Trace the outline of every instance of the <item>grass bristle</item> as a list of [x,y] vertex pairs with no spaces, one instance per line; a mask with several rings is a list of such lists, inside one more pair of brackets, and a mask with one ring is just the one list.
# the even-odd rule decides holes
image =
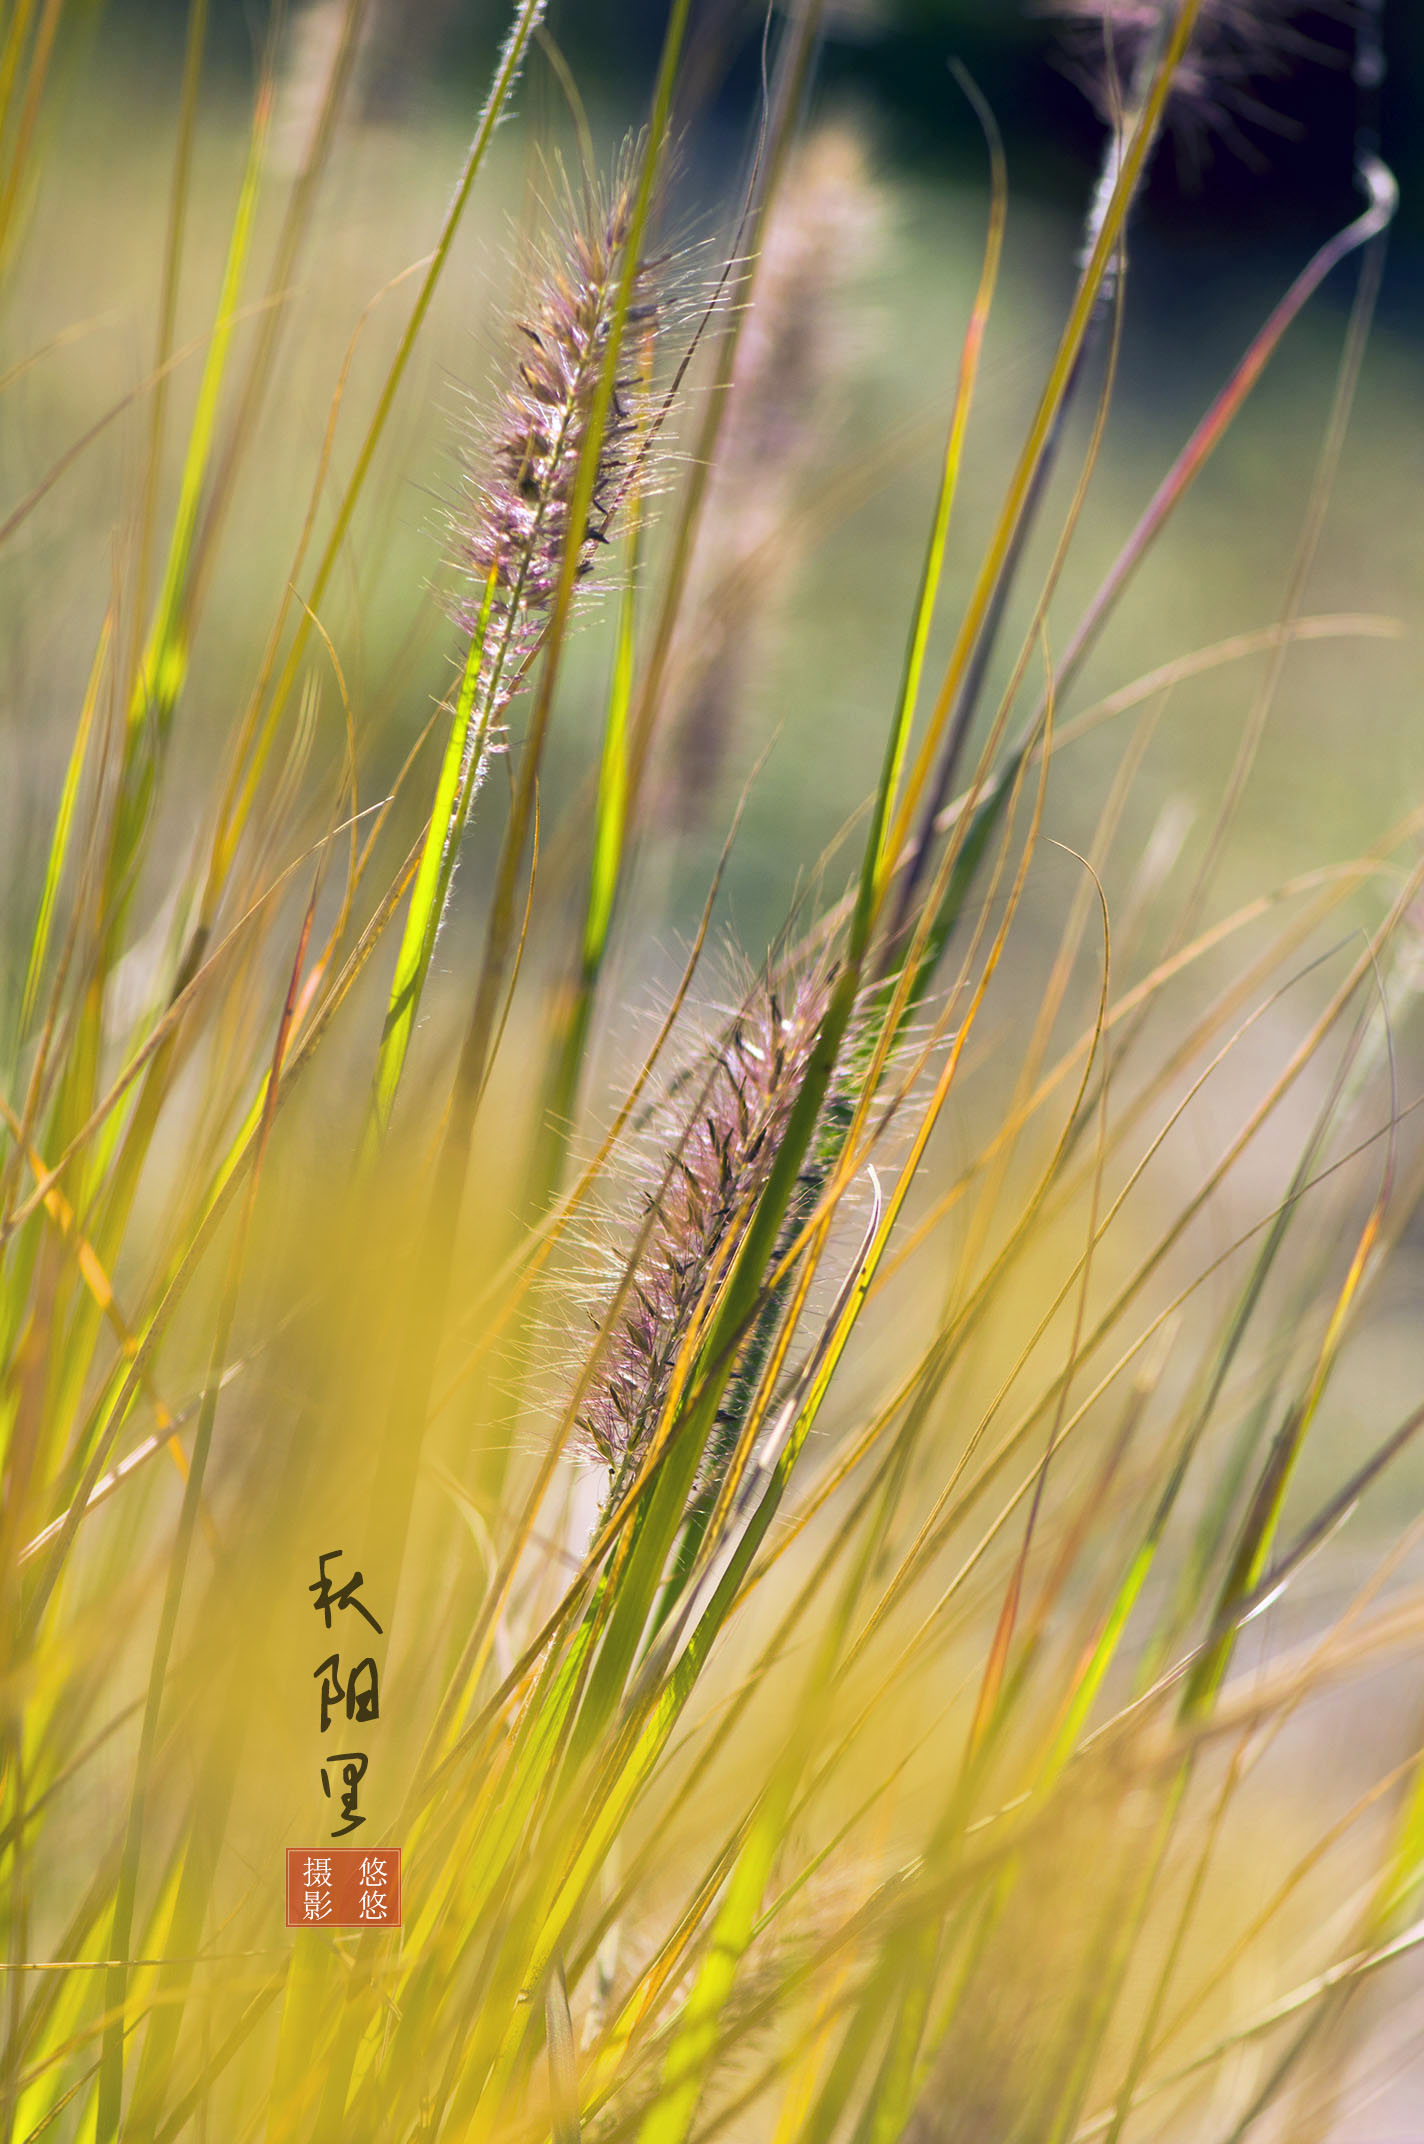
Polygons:
[[489,681],[479,696],[506,698],[546,624],[568,543],[575,543],[579,577],[591,575],[631,480],[645,417],[659,310],[652,271],[641,261],[633,272],[608,416],[600,432],[590,515],[577,533],[568,525],[572,499],[622,286],[633,207],[627,176],[615,181],[605,201],[591,195],[579,213],[572,199],[546,249],[545,265],[535,275],[527,311],[515,322],[515,347],[499,412],[467,451],[464,503],[452,523],[453,558],[468,586],[457,615],[465,633],[482,635]]

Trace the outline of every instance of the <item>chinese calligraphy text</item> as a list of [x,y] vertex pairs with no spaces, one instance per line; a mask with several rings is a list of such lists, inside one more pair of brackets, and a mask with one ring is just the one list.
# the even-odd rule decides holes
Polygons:
[[[340,1647],[318,1663],[311,1678],[318,1683],[319,1734],[325,1740],[337,1719],[360,1727],[380,1719],[380,1690],[376,1659],[369,1654],[351,1663],[343,1673]],[[329,1835],[339,1840],[367,1821],[359,1806],[361,1786],[370,1762],[365,1750],[327,1751],[320,1769],[322,1792],[341,1818]],[[380,1635],[383,1627],[361,1597],[365,1574],[358,1568],[343,1578],[329,1568],[344,1561],[344,1551],[337,1549],[318,1555],[316,1580],[307,1588],[314,1596],[314,1610],[323,1616],[326,1630],[333,1630],[335,1617],[352,1612]]]

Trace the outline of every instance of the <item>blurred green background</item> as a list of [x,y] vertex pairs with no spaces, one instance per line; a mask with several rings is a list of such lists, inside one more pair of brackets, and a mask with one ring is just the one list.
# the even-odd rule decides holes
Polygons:
[[[951,175],[972,171],[976,157],[948,90],[946,63],[952,57],[966,65],[989,97],[1012,150],[1019,186],[1059,200],[1096,156],[1096,128],[1077,81],[1085,38],[1065,40],[1049,0],[830,0],[822,73],[825,83],[851,86],[884,113],[900,160]],[[1154,188],[1154,210],[1166,219],[1267,233],[1336,206],[1349,181],[1348,139],[1356,108],[1350,73],[1358,15],[1356,0],[1264,0],[1257,66],[1198,119],[1182,161],[1192,175],[1194,199],[1174,207],[1171,179]],[[447,93],[482,82],[502,18],[497,0],[393,0],[386,10],[379,95],[390,109],[404,100],[419,101],[437,79]],[[651,76],[667,0],[556,0],[548,18],[584,83],[614,97],[637,92]],[[1424,14],[1408,0],[1378,0],[1388,64],[1380,114],[1386,153],[1404,184],[1403,224],[1424,229],[1416,179],[1424,166],[1424,138],[1418,125],[1424,68]],[[718,54],[716,103],[728,125],[741,126],[758,77],[763,9],[753,0],[702,0],[700,36]],[[111,19],[120,35],[171,47],[182,37],[184,0],[111,0]],[[228,64],[241,66],[270,22],[270,9],[241,0],[215,0],[213,23]],[[1267,161],[1249,190],[1239,184],[1242,154]]]
[[[1102,133],[1059,25],[1018,5],[840,0],[815,93],[819,111],[859,135],[876,239],[847,275],[843,374],[820,449],[797,483],[798,550],[701,825],[674,843],[652,894],[655,921],[684,926],[695,913],[742,779],[773,737],[732,872],[731,915],[749,944],[764,943],[814,858],[866,793],[901,644],[988,208],[983,141],[946,63],[964,58],[1006,133],[1011,192],[1008,242],[942,610],[951,624],[1046,367],[1067,300]],[[1136,225],[1115,409],[1050,632],[1059,645],[1165,469],[1260,322],[1318,241],[1354,213],[1349,21],[1309,11],[1297,21],[1319,49],[1284,53],[1164,150]],[[224,727],[280,591],[346,342],[374,292],[422,253],[438,223],[503,16],[485,0],[379,4],[287,341],[282,393],[266,414],[260,477],[239,494],[240,534],[206,600],[184,747],[204,764],[204,716]],[[185,10],[117,3],[90,16],[50,122],[65,139],[32,218],[1,336],[6,367],[48,350],[12,387],[0,455],[5,497],[20,499],[143,372],[158,279]],[[435,598],[463,399],[499,368],[519,227],[539,178],[532,138],[571,139],[565,95],[545,58],[520,91],[523,121],[500,136],[500,209],[464,229],[354,542],[336,630],[351,680],[393,765],[444,686],[452,639]],[[1138,584],[1065,713],[1192,648],[1271,622],[1279,611],[1329,401],[1355,270],[1339,271],[1299,325]],[[1338,642],[1294,653],[1223,882],[1227,895],[1353,853],[1421,788],[1414,647]],[[9,898],[34,885],[47,813],[100,616],[143,433],[137,409],[107,425],[33,514],[0,579],[12,725],[27,706],[27,742],[5,800]],[[1305,607],[1416,618],[1424,557],[1417,242],[1411,237],[1415,10],[1385,10],[1392,65],[1385,142],[1403,163],[1406,229],[1396,237],[1345,463]],[[727,230],[754,136],[759,14],[719,0],[699,16],[700,100],[685,116],[680,189],[668,221],[699,253]],[[200,336],[214,295],[240,171],[263,15],[223,0],[214,13],[180,330]],[[1162,811],[1200,828],[1219,794],[1259,669],[1246,664],[1175,692],[1164,713],[1122,839],[1128,872]],[[653,0],[579,0],[549,17],[603,139],[639,120],[661,15]],[[327,0],[308,0],[287,22],[274,153],[290,158],[303,122],[303,69],[318,66]],[[581,637],[561,762],[568,796],[583,777],[608,658],[606,618]],[[1083,840],[1122,739],[1110,730],[1066,758],[1054,788],[1060,838]],[[1081,461],[1091,410],[1081,408],[1016,611],[1021,624]],[[347,405],[358,410],[395,331],[400,302],[377,308],[362,335]]]

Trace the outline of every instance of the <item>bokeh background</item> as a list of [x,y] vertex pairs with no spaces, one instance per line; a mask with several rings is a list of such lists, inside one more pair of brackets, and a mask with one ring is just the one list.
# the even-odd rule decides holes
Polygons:
[[[1018,186],[1039,198],[1062,201],[1097,154],[1097,136],[1068,47],[1082,55],[1084,38],[1068,39],[1046,0],[837,0],[827,9],[822,81],[851,88],[883,114],[892,131],[896,162],[950,180],[974,172],[975,148],[946,92],[946,61],[960,59],[984,89],[1013,152]],[[1289,44],[1282,51],[1280,0],[1267,0],[1260,61],[1234,107],[1203,116],[1196,133],[1236,152],[1190,155],[1193,189],[1185,200],[1166,175],[1154,190],[1154,218],[1264,239],[1336,208],[1349,171],[1346,147],[1355,109],[1349,74],[1355,31],[1354,0],[1289,7]],[[492,0],[388,0],[372,41],[379,46],[373,99],[388,113],[478,89],[502,16]],[[666,12],[664,0],[583,0],[552,9],[550,20],[584,87],[612,100],[638,93],[650,77]],[[1424,19],[1408,0],[1382,0],[1380,13],[1389,69],[1381,94],[1381,125],[1387,154],[1404,183],[1403,225],[1419,233],[1424,217],[1413,180],[1424,165],[1418,122],[1424,51]],[[704,45],[717,51],[714,103],[730,127],[740,127],[757,80],[763,11],[754,0],[720,0],[704,10]],[[108,35],[157,58],[180,47],[187,11],[181,0],[112,0]],[[215,0],[212,22],[224,59],[241,70],[267,28],[269,11],[237,0]],[[1264,163],[1252,188],[1240,184],[1242,154]]]
[[[781,738],[754,799],[733,882],[753,940],[864,791],[878,726],[864,716],[894,664],[988,206],[984,147],[949,62],[968,66],[1006,137],[1012,195],[1008,251],[975,427],[946,614],[951,617],[1058,331],[1103,134],[1083,80],[1093,38],[1015,0],[837,0],[815,94],[822,113],[856,135],[873,235],[846,265],[838,399],[799,492],[809,539],[778,583],[779,607],[714,795],[669,862],[674,914],[696,903],[741,780],[772,734]],[[1314,246],[1354,212],[1352,16],[1340,7],[1291,11],[1289,39],[1263,31],[1260,69],[1202,102],[1162,152],[1135,233],[1114,420],[1054,621],[1063,632],[1233,360]],[[370,34],[317,245],[303,262],[301,306],[261,481],[242,495],[251,578],[227,573],[207,603],[197,660],[219,677],[247,661],[325,424],[331,376],[365,302],[421,252],[442,202],[503,21],[491,0],[373,0]],[[60,338],[12,391],[0,453],[6,495],[18,497],[142,373],[157,277],[186,15],[178,0],[113,0],[66,56],[74,82],[102,77],[109,94],[56,100],[54,124],[70,135],[20,263],[21,293],[0,330],[7,365]],[[573,138],[556,73],[540,59],[521,95],[532,129],[509,129],[501,145],[502,213],[470,225],[418,360],[419,374],[386,457],[390,476],[351,564],[369,684],[393,701],[392,750],[441,688],[449,635],[419,594],[438,579],[461,401],[496,364],[530,190],[540,183],[529,138]],[[1331,390],[1355,269],[1345,268],[1300,323],[1123,613],[1082,691],[1090,696],[1189,649],[1275,617]],[[1421,341],[1424,337],[1424,15],[1388,0],[1382,138],[1401,179],[1402,202],[1359,408],[1308,608],[1412,615],[1421,585]],[[1416,668],[1408,649],[1325,648],[1292,659],[1285,700],[1244,807],[1253,855],[1275,872],[1360,846],[1416,778]],[[74,628],[77,584],[102,614],[113,495],[140,432],[121,419],[65,474],[0,580],[0,606],[14,682],[68,708],[88,634]],[[726,231],[754,138],[761,16],[736,0],[701,9],[697,106],[686,113],[678,197],[668,219],[696,262]],[[217,284],[267,12],[216,0],[184,305],[196,335]],[[601,138],[616,139],[642,112],[664,10],[656,0],[578,0],[548,18]],[[1140,806],[1205,811],[1253,680],[1244,673],[1174,697],[1140,791]],[[286,26],[276,152],[294,157],[334,9],[304,0]],[[12,853],[32,854],[35,791],[24,777],[8,794]],[[364,330],[355,390],[393,333],[390,306]],[[1091,413],[1082,411],[1057,504],[1066,500]],[[53,768],[25,756],[45,796]],[[1099,788],[1088,751],[1083,793]]]

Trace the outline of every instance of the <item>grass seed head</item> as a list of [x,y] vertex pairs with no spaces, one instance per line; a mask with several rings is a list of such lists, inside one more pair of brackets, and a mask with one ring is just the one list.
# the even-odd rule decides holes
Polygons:
[[[1205,144],[1213,137],[1251,165],[1263,162],[1242,123],[1278,133],[1290,130],[1287,122],[1255,93],[1258,83],[1287,73],[1299,61],[1324,56],[1322,46],[1300,28],[1301,0],[1205,0],[1191,43],[1174,79],[1167,113],[1190,168],[1203,162]],[[1125,90],[1172,10],[1167,0],[1046,0],[1038,11],[1065,21],[1065,69],[1090,97],[1106,121],[1115,121],[1123,107]]]
[[675,1365],[710,1280],[741,1233],[771,1172],[825,1009],[825,989],[819,981],[801,981],[782,995],[774,987],[759,987],[710,1054],[678,1087],[682,1114],[677,1135],[665,1155],[656,1188],[646,1193],[640,1249],[602,1320],[601,1358],[579,1421],[587,1440],[613,1474],[639,1457],[652,1436],[671,1385]]
[[455,559],[468,585],[457,611],[464,631],[484,634],[481,703],[498,708],[507,700],[549,617],[570,540],[578,545],[577,575],[585,579],[634,478],[659,311],[650,268],[641,263],[634,274],[607,414],[598,445],[590,512],[582,530],[571,532],[570,520],[581,461],[594,413],[625,276],[633,206],[633,162],[628,156],[605,197],[566,212],[528,308],[515,324],[515,348],[500,408],[467,464],[462,506],[452,519]]

